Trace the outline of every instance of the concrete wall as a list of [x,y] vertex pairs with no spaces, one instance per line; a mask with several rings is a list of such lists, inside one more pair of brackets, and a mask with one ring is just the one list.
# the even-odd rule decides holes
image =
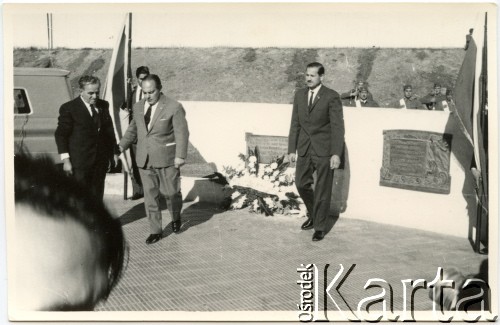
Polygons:
[[[420,130],[439,132],[449,132],[449,114],[444,112],[404,110],[381,108],[345,108],[346,142],[349,158],[349,176],[347,207],[340,217],[348,217],[432,231],[466,238],[472,232],[469,219],[466,197],[468,198],[470,211],[475,211],[471,204],[471,196],[462,194],[466,182],[465,174],[460,162],[453,153],[450,159],[451,191],[449,195],[427,193],[379,186],[379,178],[383,152],[383,130],[398,129]],[[189,139],[207,161],[216,163],[219,170],[225,165],[235,165],[238,161],[237,154],[245,152],[245,132],[250,132],[255,134],[288,136],[292,105],[216,102],[183,102],[186,111],[191,135]],[[456,139],[460,136],[453,135],[452,148]]]

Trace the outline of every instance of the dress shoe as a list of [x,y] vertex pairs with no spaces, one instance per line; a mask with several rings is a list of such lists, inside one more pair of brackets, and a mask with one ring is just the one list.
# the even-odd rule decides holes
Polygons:
[[131,200],[136,200],[144,197],[145,196],[141,193],[134,193],[132,197],[131,196]]
[[323,239],[325,235],[325,232],[323,231],[315,231],[312,238],[312,241],[319,241]]
[[152,244],[158,242],[161,238],[162,240],[162,234],[150,234],[150,235],[146,240],[146,244]]
[[304,230],[308,230],[313,228],[313,222],[312,218],[309,218],[302,224],[301,229]]
[[181,221],[179,220],[175,221],[173,221],[172,224],[172,229],[173,233],[179,233],[181,225]]

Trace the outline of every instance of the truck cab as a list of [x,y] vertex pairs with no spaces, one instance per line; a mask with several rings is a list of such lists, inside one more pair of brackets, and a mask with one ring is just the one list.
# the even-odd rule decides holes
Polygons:
[[54,133],[56,129],[60,106],[64,103],[72,99],[72,92],[68,77],[70,71],[60,69],[48,68],[14,68],[14,90],[13,88],[14,101],[13,105],[14,111],[14,130],[15,150],[28,150],[32,155],[41,154],[47,154],[56,162],[60,161],[54,137]]

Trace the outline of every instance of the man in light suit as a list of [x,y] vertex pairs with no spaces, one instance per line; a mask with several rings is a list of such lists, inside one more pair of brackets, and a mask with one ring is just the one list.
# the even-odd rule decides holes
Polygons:
[[121,151],[126,150],[137,140],[136,162],[138,166],[144,190],[145,208],[150,226],[150,235],[146,240],[146,244],[152,244],[162,239],[162,220],[159,202],[160,193],[166,196],[169,210],[172,217],[172,231],[177,234],[180,230],[181,222],[182,196],[180,185],[180,168],[186,161],[189,133],[184,109],[180,103],[164,95],[161,91],[162,85],[158,75],[150,74],[142,81],[142,89],[145,97],[134,105],[133,119],[119,145]]
[[[322,85],[323,76],[325,71],[323,65],[317,62],[308,64],[306,71],[306,80],[307,88],[299,89],[295,95],[288,143],[289,161],[297,160],[296,169],[296,186],[308,210],[308,220],[300,227],[304,230],[315,228],[312,241],[318,241],[324,238],[327,225],[327,220],[329,213],[333,179],[333,169],[339,168],[341,162],[340,158],[344,148],[344,121],[341,101],[338,93]],[[312,188],[314,171],[317,171],[317,179],[314,189]]]
[[119,152],[112,122],[109,112],[109,103],[99,99],[100,80],[93,76],[82,76],[79,80],[80,96],[62,105],[59,111],[58,125],[55,132],[55,141],[63,164],[63,168],[66,173],[71,174],[79,181],[87,185],[98,199],[103,200],[105,176],[110,164],[116,164]]

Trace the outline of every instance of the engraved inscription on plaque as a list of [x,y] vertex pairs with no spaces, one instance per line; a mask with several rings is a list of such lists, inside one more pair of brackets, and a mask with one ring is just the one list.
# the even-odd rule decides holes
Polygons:
[[409,130],[384,130],[384,141],[383,162],[380,175],[380,185],[427,192],[449,194],[450,190],[451,178],[449,174],[451,142],[451,135],[433,132]]
[[427,147],[427,143],[420,140],[410,140],[404,141],[396,139],[390,142],[390,164],[394,173],[418,176],[423,176],[425,173],[425,158]]
[[288,146],[288,137],[284,136],[255,135],[251,133],[246,133],[245,135],[247,147],[253,150],[257,146],[258,146],[260,158],[260,162],[267,164],[272,162],[274,158],[280,157],[287,154]]

